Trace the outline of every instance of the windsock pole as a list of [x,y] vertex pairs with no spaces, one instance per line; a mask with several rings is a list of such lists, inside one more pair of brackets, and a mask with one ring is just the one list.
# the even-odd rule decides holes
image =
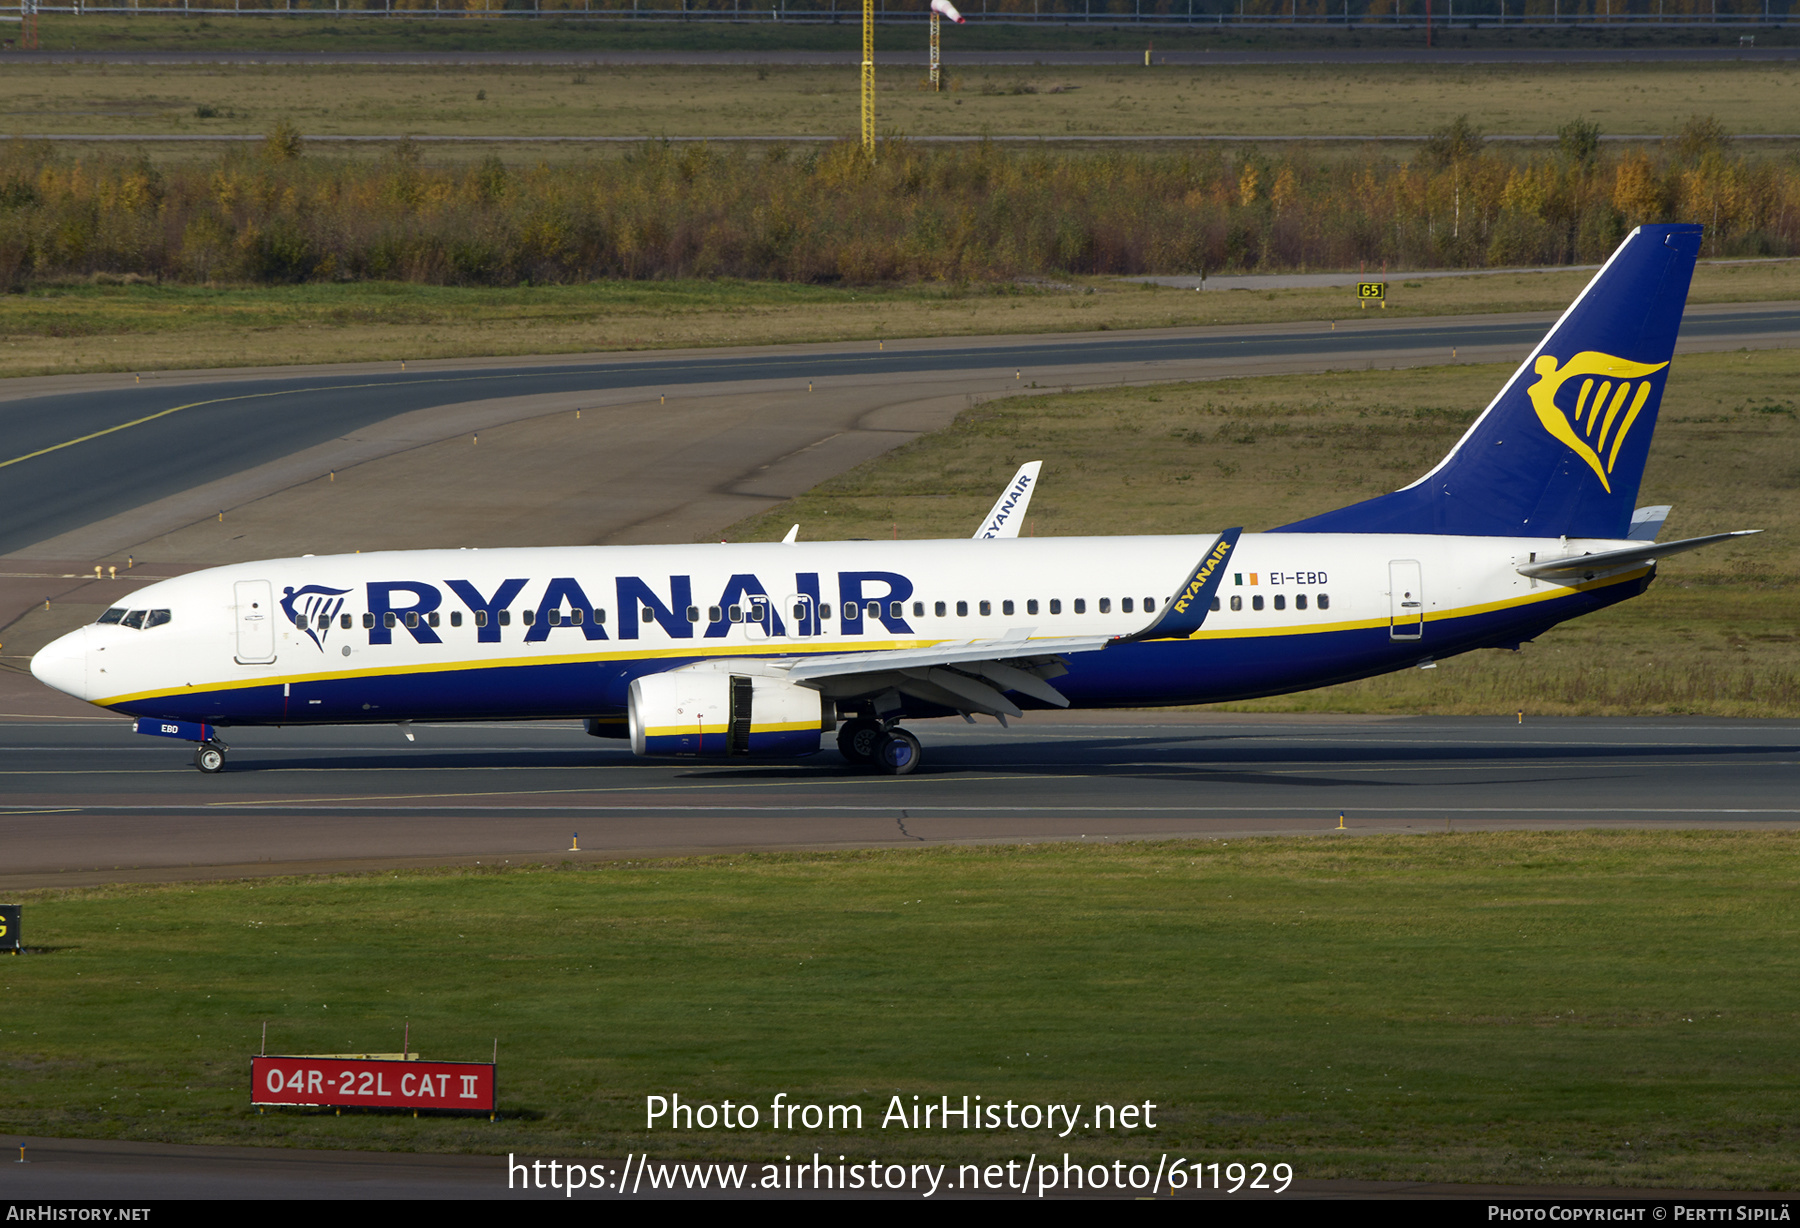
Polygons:
[[930,82],[932,90],[936,92],[941,90],[940,75],[940,15],[934,8],[930,13]]
[[874,0],[863,0],[863,27],[861,75],[861,134],[864,153],[872,160],[875,152],[874,85],[874,63],[873,54],[874,32]]

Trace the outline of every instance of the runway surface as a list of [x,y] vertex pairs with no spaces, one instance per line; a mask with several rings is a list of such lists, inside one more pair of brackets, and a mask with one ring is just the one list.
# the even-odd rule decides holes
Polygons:
[[228,771],[208,778],[192,768],[187,744],[137,736],[126,721],[0,723],[0,817],[7,849],[0,889],[479,862],[535,862],[766,849],[905,846],[946,843],[1330,834],[1340,819],[1350,833],[1561,827],[1800,826],[1800,723],[1788,721],[1313,717],[1080,712],[1032,715],[1008,728],[943,720],[913,724],[926,749],[922,769],[899,779],[853,771],[832,749],[805,761],[636,760],[622,742],[590,738],[575,724],[416,726],[416,745],[392,727],[229,731]]
[[[896,342],[881,349],[869,343],[522,361],[366,365],[301,373],[197,374],[133,382],[127,377],[83,381],[78,391],[17,395],[35,381],[16,381],[12,398],[0,401],[0,554],[22,552],[57,536],[327,443],[368,425],[414,412],[499,398],[608,396],[613,404],[659,396],[665,391],[797,391],[809,381],[878,387],[889,393],[915,385],[941,394],[1112,382],[1133,382],[1338,367],[1523,357],[1555,315],[1532,313],[1438,319],[1158,330],[1059,336]],[[1800,336],[1800,303],[1693,307],[1682,324],[1684,347],[1714,349],[1789,343]],[[98,557],[119,546],[83,542],[87,549],[44,547],[34,557]],[[722,437],[715,448],[728,469],[746,455],[741,440]],[[815,435],[787,440],[771,460],[844,429],[836,424]],[[466,429],[461,420],[448,420],[447,435]]]

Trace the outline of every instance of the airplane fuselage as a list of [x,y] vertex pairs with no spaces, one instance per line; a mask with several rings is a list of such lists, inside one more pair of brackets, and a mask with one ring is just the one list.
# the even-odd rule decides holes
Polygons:
[[[1534,581],[1514,569],[1523,564],[1614,549],[1632,542],[1428,535],[1274,533],[1242,535],[1200,630],[1187,638],[1123,642],[1151,621],[1218,538],[1198,536],[449,550],[306,557],[215,568],[151,584],[121,603],[115,620],[86,627],[33,667],[55,686],[121,714],[230,726],[490,719],[596,718],[623,714],[633,680],[704,660],[776,663],[809,656],[920,648],[966,641],[1017,640],[1020,657],[1037,641],[1083,636],[1122,637],[1102,650],[1072,654],[1054,685],[1076,708],[1197,704],[1302,690],[1446,658],[1479,647],[1513,647],[1555,624],[1643,592],[1654,566],[1643,565],[1577,582]],[[908,715],[941,715],[944,705],[908,702]],[[1013,696],[1022,707],[1045,706],[1027,695]]]

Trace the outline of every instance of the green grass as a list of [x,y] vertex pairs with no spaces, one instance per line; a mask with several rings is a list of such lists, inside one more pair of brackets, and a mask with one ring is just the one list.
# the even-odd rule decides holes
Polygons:
[[[182,285],[106,276],[0,295],[0,376],[527,354],[1253,323],[1367,317],[1350,288],[1194,294],[1096,278],[1077,278],[1058,284],[842,286],[728,280],[598,281],[574,285],[479,288],[400,283],[314,283],[296,286]],[[1575,270],[1540,274],[1435,278],[1406,283],[1394,275],[1385,317],[1562,310],[1592,275]],[[1800,259],[1756,264],[1700,265],[1691,298],[1694,303],[1784,300],[1800,297]]]
[[[1162,1153],[1291,1160],[1301,1176],[1771,1188],[1800,1180],[1792,1105],[1800,999],[1795,906],[1800,840],[1794,833],[1539,833],[1343,838],[743,856],[558,870],[468,871],[40,893],[26,901],[27,939],[48,953],[3,962],[5,1081],[0,1128],[27,1134],[578,1156],[717,1154],[758,1160],[805,1152],[960,1160],[1061,1151],[1104,1159]],[[248,1063],[266,1019],[271,1053],[394,1050],[404,1024],[426,1058],[483,1060],[499,1036],[503,1121],[281,1111],[260,1117],[248,1106]],[[1154,1134],[909,1135],[874,1127],[893,1093],[1085,1104],[1155,1101]],[[695,1100],[855,1101],[870,1117],[857,1137],[643,1133],[643,1096],[676,1091]]]
[[[1017,396],[974,406],[952,424],[725,531],[728,540],[774,540],[796,521],[811,538],[952,537],[969,533],[1019,462],[1040,458],[1046,464],[1025,531],[1042,536],[1202,532],[1235,525],[1264,530],[1400,487],[1444,456],[1511,371],[1507,366],[1473,366],[1364,371]],[[1765,535],[1669,559],[1646,596],[1557,628],[1519,653],[1485,651],[1446,661],[1438,667],[1235,706],[1246,710],[1457,713],[1800,715],[1800,629],[1794,613],[1800,566],[1800,403],[1791,392],[1800,376],[1800,351],[1683,355],[1673,365],[1639,504],[1673,503],[1666,539],[1754,527]]]
[[[909,137],[994,134],[1071,138],[1119,135],[1426,135],[1482,97],[1478,123],[1492,134],[1547,135],[1577,116],[1611,133],[1672,134],[1693,114],[1713,115],[1729,133],[1800,133],[1800,67],[1788,61],[1708,64],[1298,65],[1168,66],[1152,70],[1071,66],[951,67],[942,94],[925,91],[922,68],[893,66],[877,72],[877,118],[881,131]],[[11,133],[143,134],[261,134],[285,119],[309,134],[497,136],[771,136],[854,137],[858,123],[858,84],[853,66],[636,66],[593,68],[522,66],[93,65],[52,63],[13,65],[0,78],[0,124]],[[158,150],[158,157],[192,158],[191,147]],[[518,159],[536,162],[546,151],[522,147]]]

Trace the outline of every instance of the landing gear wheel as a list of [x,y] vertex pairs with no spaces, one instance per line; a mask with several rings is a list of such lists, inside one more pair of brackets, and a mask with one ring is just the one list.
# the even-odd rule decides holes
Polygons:
[[837,746],[845,759],[854,765],[865,766],[874,764],[879,744],[884,734],[883,725],[878,721],[867,718],[854,718],[843,725],[837,736]]
[[203,773],[213,774],[221,772],[224,766],[224,748],[217,744],[208,742],[200,745],[194,753],[194,766]]
[[879,742],[875,760],[878,770],[887,775],[903,775],[911,773],[917,766],[922,756],[922,748],[916,737],[906,730],[897,727],[888,731]]

